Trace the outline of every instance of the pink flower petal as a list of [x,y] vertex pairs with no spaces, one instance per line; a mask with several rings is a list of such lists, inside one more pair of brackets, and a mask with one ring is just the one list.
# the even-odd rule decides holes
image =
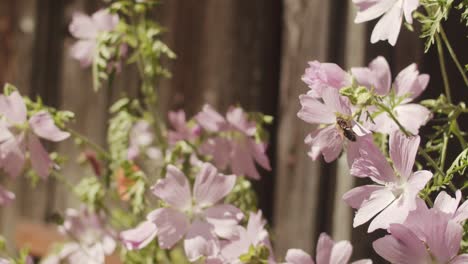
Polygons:
[[[405,199],[404,195],[402,195],[396,199],[389,205],[380,212],[372,221],[369,226],[368,231],[369,233],[374,231],[378,229],[386,229],[392,224],[401,224],[405,221],[408,216],[410,209],[410,205]],[[416,197],[411,197],[414,199]]]
[[420,5],[419,0],[405,0],[403,3],[403,8],[405,19],[409,24],[411,24],[413,23],[413,19],[412,14],[419,6]]
[[285,259],[287,263],[285,264],[314,264],[314,262],[309,254],[299,249],[289,249],[287,252]]
[[126,248],[130,250],[138,250],[142,249],[148,245],[149,243],[153,241],[157,233],[157,229],[155,224],[149,221],[145,221],[140,224],[135,228],[121,232],[120,236]]
[[317,244],[316,253],[316,258],[317,264],[326,263],[330,263],[331,256],[333,247],[334,247],[335,243],[326,233],[321,233],[318,240]]
[[[375,43],[381,40],[388,40],[389,44],[393,46],[396,44],[401,28],[402,23],[403,15],[401,11],[401,7],[396,4],[378,21],[372,33],[371,38],[371,43]],[[386,0],[381,1],[385,2]]]
[[56,126],[52,117],[47,111],[42,111],[35,114],[30,118],[29,123],[34,133],[40,137],[51,141],[56,142],[62,141],[68,138],[70,134],[61,130]]
[[229,123],[234,127],[249,136],[251,136],[255,135],[256,127],[256,126],[255,122],[250,122],[247,115],[242,108],[238,107],[232,107],[234,108],[230,108],[226,114],[226,118]]
[[302,108],[298,113],[297,116],[304,121],[311,124],[333,124],[336,120],[336,116],[334,112],[328,108],[325,104],[321,102],[317,99],[312,97],[309,95],[302,95],[299,97]]
[[27,111],[26,106],[19,92],[15,91],[8,96],[0,95],[0,114],[6,117],[7,121],[13,124],[22,124],[26,122],[27,118]]
[[225,175],[219,174],[217,169],[212,165],[208,163],[205,163],[196,177],[194,187],[194,198],[198,206],[202,207],[214,205],[228,194],[229,194],[234,186],[237,178],[233,175]]
[[267,170],[271,170],[271,167],[269,159],[266,153],[266,145],[261,143],[257,143],[253,140],[249,140],[249,144],[251,154],[252,153],[255,160],[261,167]]
[[2,186],[0,186],[0,206],[4,206],[9,204],[13,201],[15,200],[15,194],[12,192],[8,190]]
[[350,258],[352,253],[352,247],[349,241],[340,241],[333,246],[330,257],[330,264],[348,264]]
[[378,190],[384,189],[385,187],[384,186],[374,185],[364,185],[362,186],[356,187],[347,192],[343,195],[343,199],[347,204],[353,208],[357,209],[361,207],[362,203],[370,197],[372,193]]
[[419,134],[419,128],[427,123],[432,117],[432,113],[426,108],[418,104],[405,104],[397,106],[394,110],[395,114],[399,121],[403,126],[408,131],[413,134]]
[[25,158],[24,151],[25,153],[24,140],[24,134],[20,134],[19,136],[11,138],[0,145],[0,151],[2,152],[1,161],[2,168],[10,177],[15,178],[19,176],[23,170],[25,162]]
[[424,245],[412,231],[404,226],[397,224],[391,226],[391,231],[392,235],[388,235],[373,242],[373,249],[383,258],[392,263],[406,264],[425,263],[431,263],[431,259]]
[[360,23],[372,20],[379,17],[390,10],[394,4],[396,0],[388,0],[374,1],[371,5],[371,1],[353,0],[354,3],[358,3],[367,2],[367,6],[365,6],[367,8],[363,8],[361,7],[365,7],[360,5],[361,9],[357,14],[354,21],[356,23]]
[[75,13],[74,15],[73,13],[72,21],[69,26],[69,30],[73,37],[80,39],[95,39],[98,33],[97,29],[94,24],[94,21],[88,16],[82,13]]
[[351,175],[358,177],[371,177],[375,181],[381,183],[385,183],[394,182],[397,180],[395,176],[392,168],[385,157],[373,142],[374,141],[362,141],[360,149],[360,158],[357,158],[353,163],[350,171]]
[[231,161],[232,149],[232,145],[230,141],[226,138],[218,137],[214,137],[216,138],[211,138],[204,142],[200,148],[200,154],[211,156],[213,158],[212,162],[216,165],[216,167],[223,170],[227,168]]
[[243,218],[244,216],[241,210],[229,204],[224,204],[208,208],[204,212],[205,220],[214,227],[213,231],[215,232],[218,237],[229,239],[238,236],[238,229],[239,223]]
[[195,120],[199,123],[200,126],[206,130],[211,132],[215,132],[219,131],[224,128],[225,128],[226,124],[226,121],[223,116],[222,116],[217,112],[209,105],[205,105],[202,111],[195,116]]
[[394,195],[391,191],[386,189],[380,189],[372,193],[370,197],[362,203],[355,216],[353,224],[353,228],[359,226],[365,223],[379,213],[394,201],[396,197]]
[[456,198],[453,198],[444,191],[440,192],[436,198],[433,208],[434,208],[442,212],[446,213],[450,215],[454,215],[457,210],[459,204],[461,199],[461,192],[457,189]]
[[83,68],[87,67],[91,65],[93,61],[96,44],[94,41],[90,40],[80,40],[75,43],[70,49],[70,53],[71,57],[79,61],[81,65]]
[[322,129],[318,129],[311,134],[309,134],[305,140],[305,143],[311,147],[311,148],[308,154],[315,161],[321,153],[323,155],[326,162],[331,162],[337,159],[340,154],[342,150],[343,144],[343,139],[336,127],[332,125]]
[[148,214],[147,219],[155,224],[157,228],[157,235],[159,244],[161,248],[165,249],[169,249],[173,247],[177,242],[181,240],[183,236],[187,233],[190,224],[189,221],[184,214],[180,212],[170,208],[161,208],[155,210]]
[[390,67],[387,61],[384,57],[380,56],[369,63],[368,68],[352,68],[351,71],[358,84],[362,85],[366,87],[375,89],[376,93],[380,95],[388,95],[391,85],[391,74]]
[[44,148],[38,137],[32,134],[28,134],[28,148],[30,155],[31,166],[34,170],[40,177],[44,179],[48,177],[53,166],[53,163],[49,156],[49,154]]
[[259,173],[256,167],[254,158],[252,154],[250,145],[253,143],[249,142],[254,140],[248,139],[244,139],[244,142],[239,142],[232,144],[232,148],[231,165],[232,173],[239,176],[244,175],[253,179],[258,180],[261,178]]
[[407,96],[411,99],[409,101],[419,96],[426,88],[430,79],[429,75],[425,74],[420,75],[416,64],[413,63],[401,71],[398,75],[395,80],[394,86],[396,95],[401,97],[402,96]]
[[119,17],[116,15],[110,14],[109,11],[105,10],[106,9],[102,9],[92,14],[92,18],[95,28],[99,30],[100,31],[112,31],[117,25],[119,21]]
[[211,256],[217,256],[220,250],[220,245],[218,240],[212,232],[210,225],[204,222],[199,221],[195,221],[191,226],[187,233],[186,237],[184,241],[184,246],[185,252],[187,257],[190,262],[195,262],[200,258],[204,256],[206,257]]
[[166,177],[158,181],[155,185],[151,187],[153,194],[172,206],[183,211],[191,207],[192,201],[189,182],[184,174],[179,169],[172,165],[168,165],[167,170]]
[[396,169],[400,174],[403,177],[407,179],[412,174],[412,170],[420,142],[420,137],[416,136],[408,138],[403,133],[399,131],[394,131],[390,136],[390,143],[389,141],[390,149],[390,156],[393,162]]
[[348,98],[344,97],[340,95],[339,90],[335,89],[327,89],[323,91],[322,98],[329,112],[334,114],[333,115],[335,116],[334,121],[336,121],[336,113],[340,113],[348,116],[351,115],[350,102],[349,104]]

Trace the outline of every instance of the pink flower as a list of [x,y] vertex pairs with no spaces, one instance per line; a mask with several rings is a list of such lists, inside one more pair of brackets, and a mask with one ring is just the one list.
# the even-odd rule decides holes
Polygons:
[[455,198],[453,198],[444,191],[440,192],[436,198],[433,208],[448,215],[453,220],[456,222],[461,223],[468,218],[468,201],[465,201],[462,205],[458,206],[461,200],[462,194],[460,190],[457,190],[455,194]]
[[219,203],[234,187],[236,180],[236,176],[218,174],[218,170],[209,163],[205,163],[196,177],[192,193],[186,176],[178,169],[170,164],[167,168],[166,178],[157,182],[152,188],[153,193],[169,206],[157,209],[148,214],[147,220],[134,229],[122,232],[121,237],[128,249],[140,249],[146,246],[157,235],[160,247],[164,249],[170,249],[179,241],[184,238],[185,253],[190,261],[195,261],[201,257],[217,256],[220,249],[220,243],[218,237],[225,238],[235,238],[238,234],[238,223],[243,217],[243,213],[232,205]]
[[263,168],[267,170],[272,170],[266,153],[266,145],[255,141],[256,124],[248,120],[247,114],[240,107],[231,108],[227,113],[225,118],[218,113],[210,105],[205,105],[203,109],[195,118],[199,125],[208,132],[217,133],[216,137],[210,138],[203,144],[200,150],[202,154],[212,156],[214,164],[221,169],[225,169],[229,166],[232,172],[238,176],[244,175],[254,179],[260,179],[260,175],[255,165],[255,161]]
[[341,68],[337,65],[333,63],[321,63],[317,61],[309,62],[309,67],[305,69],[305,73],[302,77],[302,80],[309,86],[310,90],[309,95],[319,98],[322,96],[322,90],[330,88],[340,89],[347,86],[351,84],[351,79],[348,73]]
[[453,219],[452,216],[441,211],[436,208],[428,209],[422,200],[418,199],[417,208],[411,212],[404,224],[391,224],[388,230],[391,234],[377,240],[373,244],[375,251],[385,259],[393,263],[412,264],[434,263],[447,264],[460,264],[468,262],[468,254],[458,255],[463,233],[463,227]]
[[36,113],[28,119],[26,106],[22,98],[19,93],[15,91],[10,96],[0,95],[0,113],[4,118],[0,124],[0,155],[2,168],[12,177],[18,176],[22,171],[25,163],[26,155],[26,151],[29,151],[29,156],[32,167],[40,177],[45,178],[49,175],[51,168],[52,170],[53,163],[40,141],[39,137],[50,141],[57,142],[64,140],[69,137],[69,133],[62,131],[55,126],[52,116],[47,111],[41,111]]
[[[427,123],[431,116],[431,112],[426,108],[418,104],[410,103],[416,98],[425,90],[429,82],[430,77],[426,74],[419,74],[416,64],[411,64],[400,72],[393,83],[394,88],[391,92],[391,75],[390,68],[387,61],[382,57],[378,57],[370,63],[368,68],[352,68],[352,73],[358,83],[369,88],[373,88],[377,94],[383,96],[383,104],[387,106],[393,113],[398,120],[407,130],[413,134],[419,134],[419,128]],[[374,131],[387,134],[399,129],[397,124],[390,117],[387,113],[383,113],[375,112],[374,123],[369,123],[368,128]]]
[[246,228],[238,226],[239,235],[238,233],[238,238],[232,240],[224,243],[220,252],[221,256],[220,258],[225,261],[222,263],[239,264],[244,263],[238,258],[242,255],[248,253],[251,246],[255,247],[260,246],[265,246],[270,250],[269,263],[274,263],[273,259],[273,253],[269,239],[268,233],[264,227],[266,223],[262,217],[262,212],[258,211],[257,213],[251,213],[249,219],[248,223]]
[[105,260],[105,256],[111,255],[114,251],[116,247],[116,243],[113,231],[108,228],[105,223],[105,218],[103,214],[95,213],[86,208],[82,208],[81,210],[69,209],[66,212],[65,220],[60,230],[74,241],[68,242],[64,244],[60,251],[55,254],[48,256],[43,263],[52,264],[66,263],[75,264],[87,263],[94,264],[103,264]]
[[298,113],[298,117],[308,123],[313,124],[320,124],[325,126],[316,130],[308,135],[304,142],[312,147],[308,154],[314,161],[322,154],[326,162],[331,162],[337,158],[345,145],[348,149],[348,161],[351,163],[360,145],[364,138],[360,138],[367,133],[358,123],[353,121],[351,107],[347,98],[339,95],[338,89],[324,89],[322,95],[322,101],[308,94],[299,97],[302,108]]
[[169,131],[168,135],[170,144],[174,144],[178,141],[185,140],[191,141],[199,137],[201,131],[199,125],[195,125],[191,126],[186,120],[186,116],[184,110],[180,110],[176,112],[169,112],[168,117],[169,117],[169,121],[174,129]]
[[117,26],[119,19],[117,15],[112,15],[106,10],[99,10],[91,16],[91,17],[85,14],[79,13],[74,13],[69,29],[70,33],[79,40],[71,47],[71,56],[79,61],[83,67],[89,66],[93,61],[96,46],[97,38],[100,33],[112,31]]
[[12,192],[6,189],[2,186],[0,186],[0,206],[2,206],[10,204],[15,198],[15,194]]
[[[316,253],[317,255],[316,260],[317,264],[348,264],[352,254],[353,249],[351,244],[347,241],[334,242],[326,233],[322,233],[319,238],[317,245]],[[310,255],[303,251],[298,249],[291,249],[287,251],[286,260],[286,264],[314,264],[314,262]],[[370,260],[365,259],[353,262],[351,263],[355,264],[370,264],[373,262]]]
[[127,157],[129,160],[133,160],[143,153],[148,157],[153,160],[160,159],[162,156],[160,149],[152,146],[154,139],[154,135],[150,123],[144,120],[138,120],[133,126],[130,132],[129,139],[129,147],[127,151]]
[[343,199],[352,207],[358,209],[354,219],[353,227],[356,227],[365,223],[374,218],[369,226],[368,232],[371,232],[379,228],[386,229],[393,223],[403,223],[410,212],[416,208],[416,199],[419,192],[433,176],[431,172],[427,171],[418,171],[413,173],[412,170],[420,141],[419,136],[408,138],[397,130],[390,135],[390,156],[393,162],[393,167],[388,162],[381,152],[375,146],[369,145],[361,147],[361,157],[355,160],[352,166],[351,174],[358,177],[369,177],[377,184],[357,187],[344,194]]
[[359,11],[358,12],[355,19],[355,23],[360,23],[372,20],[382,16],[382,17],[376,25],[371,36],[371,42],[375,43],[381,40],[387,40],[391,45],[395,45],[399,35],[403,18],[403,15],[407,23],[412,24],[413,21],[412,14],[419,6],[419,0],[353,0],[353,2],[357,7]]

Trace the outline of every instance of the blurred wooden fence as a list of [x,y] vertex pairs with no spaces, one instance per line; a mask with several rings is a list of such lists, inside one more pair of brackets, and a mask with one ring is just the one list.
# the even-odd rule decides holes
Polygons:
[[[162,81],[159,87],[165,109],[183,108],[193,115],[206,101],[223,111],[231,104],[241,103],[247,110],[264,112],[275,116],[275,123],[271,128],[272,138],[269,153],[274,165],[273,173],[265,172],[262,180],[256,184],[260,197],[261,206],[273,227],[275,245],[280,257],[289,247],[298,247],[313,253],[319,232],[328,232],[336,239],[351,239],[355,246],[355,258],[371,255],[371,236],[365,235],[365,227],[353,231],[351,227],[353,213],[341,200],[341,196],[356,183],[348,174],[346,162],[342,160],[332,164],[313,162],[306,156],[307,148],[303,142],[305,135],[313,128],[298,119],[296,114],[299,109],[298,95],[308,90],[300,80],[308,60],[333,61],[346,68],[365,64],[376,55],[385,55],[391,63],[394,74],[412,61],[422,62],[422,44],[415,35],[403,32],[395,49],[384,43],[370,46],[368,39],[371,25],[356,25],[352,23],[355,12],[349,0],[165,0],[155,15],[156,19],[169,30],[164,40],[178,54],[178,60],[169,63],[173,75],[172,79]],[[136,73],[131,69],[118,78],[116,90],[92,92],[90,70],[83,70],[68,55],[70,45],[74,42],[66,29],[74,11],[92,12],[98,8],[97,0],[1,0],[0,5],[0,83],[7,81],[17,85],[24,94],[41,95],[45,102],[77,113],[76,129],[104,146],[109,104],[124,91],[135,95],[138,82]],[[52,213],[76,204],[67,191],[53,181],[42,183],[33,191],[25,178],[10,187],[16,192],[18,198],[13,206],[1,209],[2,231],[11,237],[20,220],[46,221]],[[431,51],[422,70],[432,74],[431,88],[438,89],[441,83],[435,56]],[[67,178],[76,182],[83,174],[72,164],[63,169]],[[73,159],[77,154],[69,141],[56,147]],[[457,32],[454,27],[449,27],[449,34]]]

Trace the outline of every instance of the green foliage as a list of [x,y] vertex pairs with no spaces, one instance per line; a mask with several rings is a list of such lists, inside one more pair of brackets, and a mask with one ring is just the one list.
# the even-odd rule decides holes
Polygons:
[[265,127],[266,125],[270,125],[274,122],[274,117],[270,115],[266,115],[262,113],[258,112],[252,112],[247,115],[249,115],[249,119],[255,122],[256,124],[255,138],[257,143],[260,143],[269,142],[270,136],[268,131]]
[[131,102],[128,98],[124,98],[119,100],[112,105],[110,109],[110,113],[114,115],[109,121],[108,131],[107,138],[111,160],[111,168],[114,170],[118,168],[127,158],[127,154],[129,143],[129,134],[133,125],[135,118],[134,114],[131,111]]
[[374,95],[373,96],[373,91],[368,89],[367,87],[362,86],[358,86],[355,84],[351,85],[353,86],[346,87],[340,90],[340,94],[349,98],[352,104],[359,106],[366,106],[370,104]]
[[459,154],[447,171],[447,177],[448,177],[452,178],[455,174],[464,175],[466,170],[468,167],[468,149],[465,149]]
[[468,28],[468,0],[461,0],[461,2],[455,7],[462,12],[461,15],[461,21],[462,23],[463,21]]
[[257,197],[251,182],[247,180],[243,177],[238,177],[236,184],[230,194],[226,197],[225,202],[233,205],[242,210],[246,216],[252,211],[257,211],[258,202],[257,201]]
[[421,24],[421,38],[425,39],[425,51],[426,53],[435,42],[435,37],[440,31],[441,26],[442,22],[447,20],[454,1],[452,0],[423,0],[419,2],[424,7],[426,11],[426,15],[420,13],[416,13],[416,17]]
[[255,247],[251,245],[248,252],[240,256],[239,258],[243,263],[250,264],[267,264],[270,253],[268,248],[266,246],[262,245]]
[[80,201],[81,201],[94,211],[101,207],[104,203],[103,202],[105,195],[105,191],[102,185],[96,177],[87,177],[82,179],[74,189],[75,194],[79,197]]
[[93,86],[95,91],[99,90],[104,82],[108,81],[110,87],[114,77],[119,66],[121,60],[121,56],[123,53],[123,49],[126,49],[121,40],[121,36],[119,32],[112,31],[110,32],[104,32],[100,34],[97,38],[96,52],[95,53],[92,66],[93,74]]

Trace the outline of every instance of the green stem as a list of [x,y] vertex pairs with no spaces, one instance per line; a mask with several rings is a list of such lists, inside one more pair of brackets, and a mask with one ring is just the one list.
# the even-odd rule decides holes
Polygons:
[[440,160],[440,169],[443,170],[445,169],[445,164],[447,152],[448,147],[449,135],[448,136],[445,132],[443,138],[443,145]]
[[451,126],[451,132],[456,136],[459,141],[462,148],[462,149],[466,149],[467,147],[467,143],[462,134],[458,124],[457,120],[454,120]]
[[451,92],[450,85],[446,68],[445,56],[444,55],[441,39],[440,39],[439,35],[435,35],[436,40],[436,44],[438,53],[439,62],[442,76],[443,79],[445,92],[447,99],[450,103],[452,102],[451,97]]
[[[407,130],[399,121],[388,107],[380,103],[377,103],[377,106],[381,108],[381,110],[385,111],[390,117],[397,125],[402,132],[407,136],[409,137],[414,135]],[[419,146],[418,149],[419,152],[434,169],[443,177],[445,177],[445,173],[441,170],[437,163],[433,160],[423,148]]]
[[90,147],[95,151],[96,151],[98,155],[102,156],[104,158],[109,161],[111,160],[110,154],[104,148],[93,142],[90,139],[76,131],[68,127],[64,129],[72,135],[72,137],[73,137],[81,141],[85,144]]
[[461,75],[464,81],[466,86],[468,87],[468,78],[465,71],[462,66],[459,60],[450,43],[443,28],[441,26],[440,28],[440,35],[450,55]]
[[[153,77],[146,74],[145,67],[145,59],[140,52],[138,52],[137,61],[137,66],[138,70],[142,83],[142,88],[141,90],[143,94],[146,107],[148,107],[151,114],[153,118],[153,126],[155,134],[157,140],[161,145],[163,149],[164,154],[167,147],[167,143],[164,136],[163,120],[159,112],[158,101],[158,97],[156,92],[154,88],[155,81]],[[141,42],[139,36],[137,28],[141,20],[144,21],[144,17],[139,17],[133,12],[130,16],[130,20],[132,24],[132,33],[134,34],[137,41],[137,47],[141,47]]]

